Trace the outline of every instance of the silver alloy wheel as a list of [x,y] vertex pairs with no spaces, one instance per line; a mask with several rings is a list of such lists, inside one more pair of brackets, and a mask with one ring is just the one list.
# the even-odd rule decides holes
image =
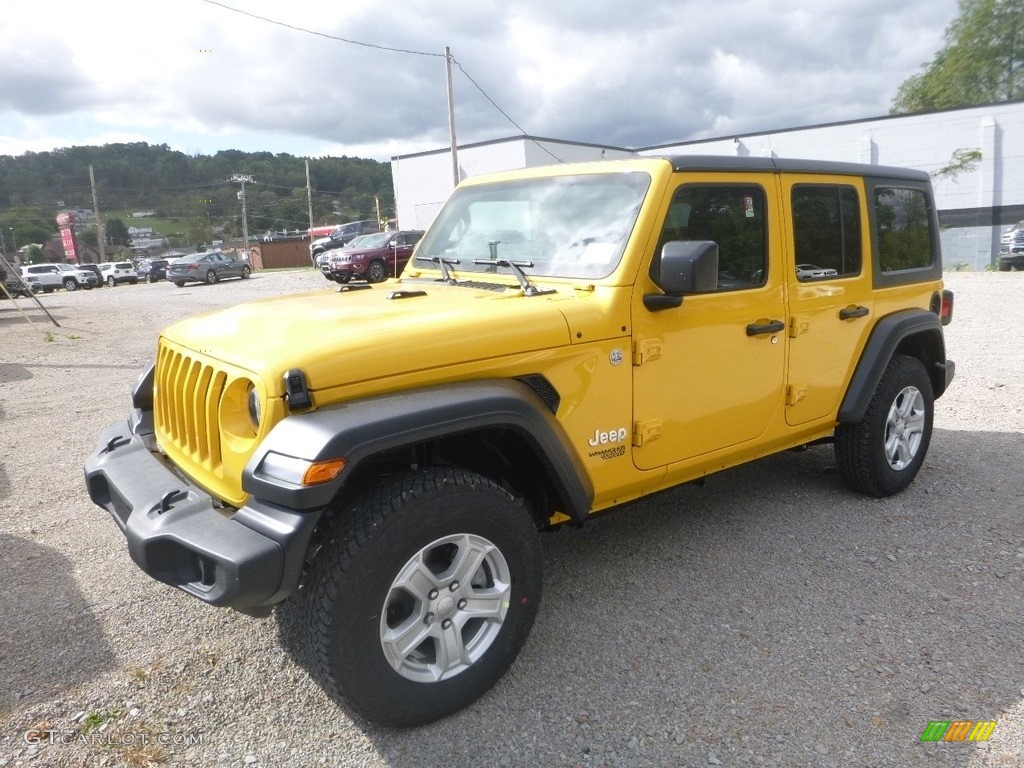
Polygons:
[[422,549],[405,564],[394,580],[385,599],[380,622],[380,641],[385,656],[394,670],[410,681],[428,683],[448,679],[469,668],[484,655],[500,632],[508,609],[511,590],[511,573],[505,558],[493,543],[476,534],[455,534],[438,539]]
[[885,430],[885,457],[890,467],[896,471],[902,470],[912,462],[920,447],[924,431],[926,414],[923,394],[915,386],[907,386],[897,395],[889,409]]

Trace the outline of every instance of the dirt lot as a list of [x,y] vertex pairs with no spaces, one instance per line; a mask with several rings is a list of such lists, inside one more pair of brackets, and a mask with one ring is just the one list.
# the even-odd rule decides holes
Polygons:
[[[180,317],[261,296],[324,288],[322,277],[310,271],[255,274],[251,280],[179,289],[163,283],[54,294],[42,300],[62,325],[56,329],[22,299],[32,325],[6,300],[0,306],[0,767],[45,765],[362,766],[1024,766],[1024,277],[1018,273],[950,273],[946,282],[958,295],[946,345],[958,368],[954,385],[938,405],[931,451],[917,482],[899,497],[879,501],[855,496],[840,486],[829,447],[781,455],[651,499],[583,527],[544,536],[546,594],[534,632],[511,672],[476,705],[443,722],[413,731],[391,731],[355,721],[326,697],[280,645],[277,624],[206,606],[145,576],[132,564],[118,528],[86,498],[81,467],[102,428],[128,414],[130,389],[162,326]],[[992,739],[983,743],[920,743],[930,720],[997,720]]]

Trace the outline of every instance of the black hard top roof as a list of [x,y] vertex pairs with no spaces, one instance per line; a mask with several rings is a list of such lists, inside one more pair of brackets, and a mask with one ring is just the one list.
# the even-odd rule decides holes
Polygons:
[[676,172],[693,171],[726,171],[779,173],[786,172],[896,178],[922,182],[931,181],[927,172],[911,169],[867,164],[785,158],[727,156],[729,155],[676,155],[667,157]]

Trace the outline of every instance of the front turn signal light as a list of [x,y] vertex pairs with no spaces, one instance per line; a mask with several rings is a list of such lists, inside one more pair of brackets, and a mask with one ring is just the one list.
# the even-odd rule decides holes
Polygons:
[[345,459],[339,458],[311,463],[309,467],[303,475],[302,481],[302,485],[316,485],[335,480],[347,465]]
[[311,461],[272,452],[268,452],[261,462],[258,473],[267,479],[286,482],[293,485],[304,486],[316,485],[332,481],[338,477],[347,464],[345,459],[339,458]]

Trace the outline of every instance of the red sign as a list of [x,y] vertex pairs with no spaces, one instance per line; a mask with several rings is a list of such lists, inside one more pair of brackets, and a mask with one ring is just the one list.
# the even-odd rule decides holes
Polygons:
[[73,228],[74,216],[73,212],[62,212],[55,218],[60,229],[61,238],[65,256],[68,261],[77,262],[77,252]]

